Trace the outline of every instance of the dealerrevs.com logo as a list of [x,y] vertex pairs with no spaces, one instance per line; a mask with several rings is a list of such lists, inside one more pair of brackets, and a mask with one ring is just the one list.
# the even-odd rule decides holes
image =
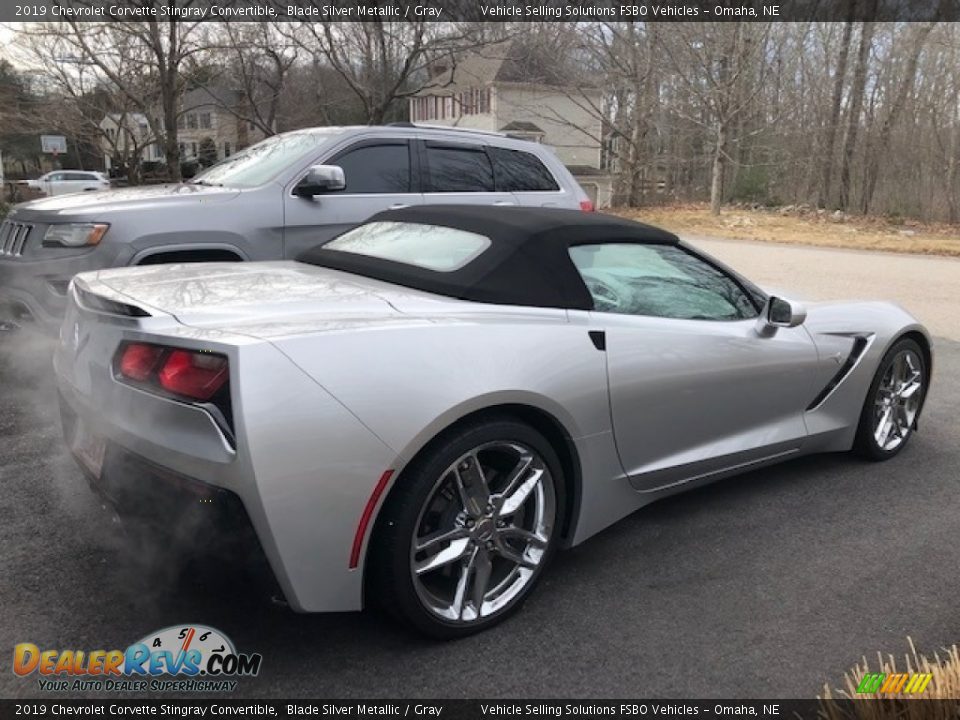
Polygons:
[[155,691],[190,692],[233,691],[238,684],[237,677],[256,676],[259,672],[263,655],[238,653],[230,639],[220,631],[207,626],[194,624],[169,627],[147,636],[123,650],[74,650],[42,649],[34,643],[20,643],[15,646],[13,656],[13,672],[25,678],[36,673],[40,691]]

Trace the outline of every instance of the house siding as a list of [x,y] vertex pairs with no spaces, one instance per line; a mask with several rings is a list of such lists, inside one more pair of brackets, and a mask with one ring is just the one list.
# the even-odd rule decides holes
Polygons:
[[601,151],[601,125],[599,117],[590,108],[590,103],[599,104],[599,95],[585,99],[574,90],[565,93],[562,89],[519,85],[498,85],[494,105],[497,129],[511,122],[532,122],[544,131],[543,143],[552,147],[562,162],[569,165],[586,165],[599,168]]

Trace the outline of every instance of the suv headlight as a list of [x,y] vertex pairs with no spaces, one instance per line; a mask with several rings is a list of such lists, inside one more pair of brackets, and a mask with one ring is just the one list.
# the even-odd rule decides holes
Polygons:
[[89,223],[68,223],[50,225],[44,234],[43,245],[56,245],[70,247],[93,246],[99,243],[109,227],[109,224]]

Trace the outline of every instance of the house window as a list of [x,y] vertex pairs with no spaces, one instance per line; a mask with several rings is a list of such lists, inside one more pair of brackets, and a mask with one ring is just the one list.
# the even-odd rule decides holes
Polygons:
[[488,87],[479,91],[478,104],[478,112],[482,114],[490,112],[491,91]]
[[231,153],[231,146],[229,141],[225,141],[223,144],[224,156],[225,158],[230,157]]
[[192,113],[186,116],[187,120],[187,129],[197,129],[198,125],[198,119],[196,114]]
[[191,156],[195,158],[198,155],[197,144],[196,142],[192,142],[191,145]]
[[186,125],[186,121],[184,115],[179,115],[177,119],[177,129],[181,130],[185,129]]
[[211,113],[201,113],[199,117],[200,128],[207,129],[211,128]]

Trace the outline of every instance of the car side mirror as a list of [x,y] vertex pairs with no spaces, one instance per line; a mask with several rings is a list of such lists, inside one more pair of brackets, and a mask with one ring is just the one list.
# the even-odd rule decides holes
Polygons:
[[771,296],[768,300],[758,321],[758,333],[769,335],[781,327],[792,328],[801,325],[805,320],[807,315],[806,310],[801,304],[789,301],[783,298]]
[[342,190],[346,188],[345,175],[341,167],[333,165],[314,165],[309,168],[306,174],[293,189],[295,194],[302,197],[312,197],[316,195]]

